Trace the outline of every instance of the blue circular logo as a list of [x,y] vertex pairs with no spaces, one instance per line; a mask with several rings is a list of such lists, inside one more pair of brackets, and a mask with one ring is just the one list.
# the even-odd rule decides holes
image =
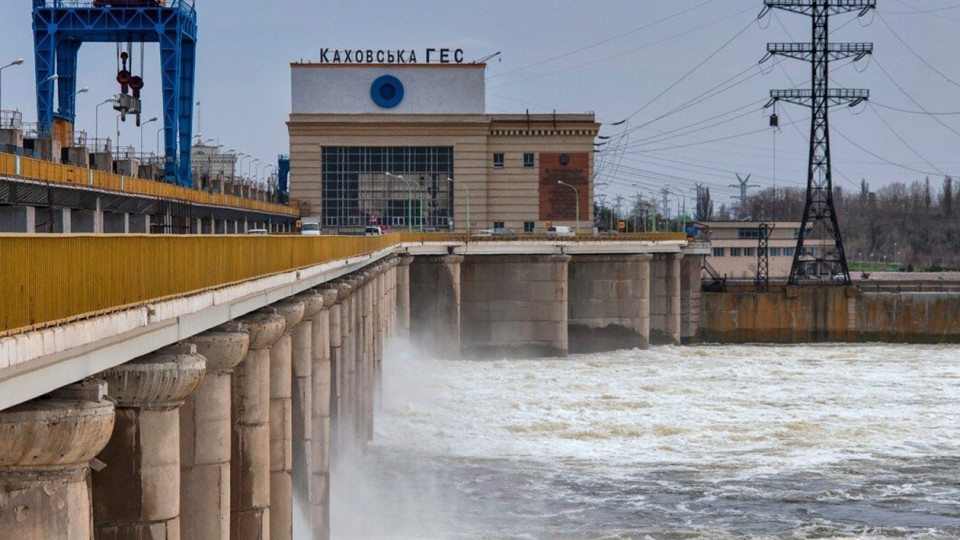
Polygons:
[[391,75],[384,75],[377,78],[373,83],[370,90],[371,97],[376,104],[383,108],[392,108],[396,106],[403,100],[404,94],[404,88],[402,82],[397,78]]

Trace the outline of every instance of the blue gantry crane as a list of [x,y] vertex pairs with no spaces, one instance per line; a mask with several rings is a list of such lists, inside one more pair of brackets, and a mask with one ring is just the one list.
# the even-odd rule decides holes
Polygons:
[[[158,42],[160,50],[165,157],[164,180],[183,186],[191,186],[191,148],[197,27],[195,7],[192,0],[33,0],[33,22],[37,89],[38,129],[42,137],[54,136],[54,126],[66,124],[71,132],[75,117],[77,56],[83,42],[102,42],[122,44]],[[139,89],[144,85],[140,75],[132,75],[133,59],[127,52],[120,55],[123,61],[117,79],[121,86],[117,109],[123,114],[136,114],[139,125]],[[54,81],[57,89],[58,107],[54,112]]]

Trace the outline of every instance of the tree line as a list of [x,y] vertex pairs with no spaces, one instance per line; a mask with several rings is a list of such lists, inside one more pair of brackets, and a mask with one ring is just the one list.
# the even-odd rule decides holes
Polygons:
[[[939,269],[960,269],[960,222],[954,212],[960,208],[960,191],[954,190],[952,177],[944,177],[940,186],[932,185],[929,178],[907,184],[896,182],[873,191],[865,179],[861,181],[859,192],[850,192],[839,187],[834,187],[833,198],[847,259],[851,262],[898,264],[903,267]],[[714,212],[709,190],[701,190],[696,203],[696,217],[698,221],[801,221],[806,197],[806,188],[765,188],[749,195],[742,206],[738,204],[729,207],[723,204]]]

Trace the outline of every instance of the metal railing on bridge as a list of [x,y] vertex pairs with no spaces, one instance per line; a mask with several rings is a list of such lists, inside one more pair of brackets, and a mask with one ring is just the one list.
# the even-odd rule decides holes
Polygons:
[[138,195],[180,200],[201,204],[239,208],[291,216],[299,216],[299,210],[295,205],[287,206],[220,193],[212,193],[155,181],[142,179],[76,166],[67,165],[0,152],[0,176],[19,177],[38,181],[89,187]]
[[[0,234],[0,337],[28,330],[217,288],[249,280],[376,252],[403,243],[448,242],[535,241],[539,240],[572,241],[577,239],[543,235],[523,234],[506,237],[467,238],[463,233],[396,233],[378,236],[227,235],[59,234]],[[603,241],[683,241],[682,233],[597,236],[581,235],[580,240]]]
[[244,235],[106,235],[6,234],[0,237],[0,336],[132,306],[220,287],[252,279],[374,252],[398,243],[398,235],[370,237],[276,235],[266,236]]

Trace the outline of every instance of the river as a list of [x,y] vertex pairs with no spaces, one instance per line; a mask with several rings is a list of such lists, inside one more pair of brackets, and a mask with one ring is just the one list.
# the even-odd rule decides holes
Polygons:
[[434,539],[574,539],[959,538],[960,534],[960,364],[956,346],[832,345],[787,346],[709,346],[663,347],[554,359],[459,362],[424,360],[407,351],[384,358],[383,397],[368,454],[355,462],[336,465],[332,481],[333,538]]

